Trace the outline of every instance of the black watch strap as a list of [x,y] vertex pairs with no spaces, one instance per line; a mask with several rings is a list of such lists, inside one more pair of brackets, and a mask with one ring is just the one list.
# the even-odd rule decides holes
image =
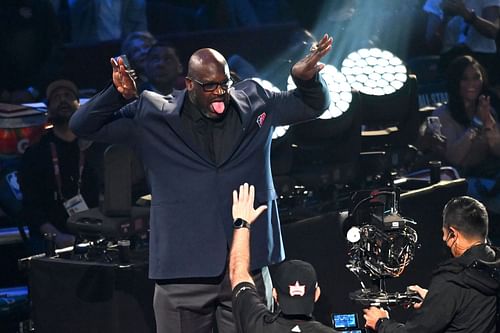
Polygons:
[[383,318],[379,318],[376,323],[375,328],[375,329],[377,332],[383,322],[388,320],[390,318],[384,317]]
[[237,218],[233,223],[233,227],[236,229],[245,228],[249,229],[251,228],[251,224],[244,220],[240,218]]

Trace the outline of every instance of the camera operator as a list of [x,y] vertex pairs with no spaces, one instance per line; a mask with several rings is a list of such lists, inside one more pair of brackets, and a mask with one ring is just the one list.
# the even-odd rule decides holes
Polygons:
[[234,232],[232,245],[230,253],[229,272],[233,294],[233,312],[239,332],[334,332],[336,331],[312,319],[313,308],[320,295],[320,289],[318,285],[315,270],[309,263],[298,260],[292,260],[281,263],[273,273],[273,281],[276,287],[273,291],[273,296],[282,311],[276,314],[271,313],[260,298],[249,270],[250,262],[250,234],[252,224],[267,207],[263,205],[254,210],[255,187],[246,183],[239,186],[239,192],[233,190],[233,204],[232,208]]
[[390,319],[387,311],[374,307],[363,310],[367,328],[380,332],[496,332],[498,295],[500,288],[498,274],[492,274],[500,268],[500,252],[486,243],[488,228],[488,216],[484,205],[471,197],[464,196],[452,199],[446,204],[443,213],[443,240],[452,254],[453,258],[441,264],[435,271],[428,291],[417,286],[410,287],[424,299],[422,303],[415,304],[416,314],[405,324],[399,323]]

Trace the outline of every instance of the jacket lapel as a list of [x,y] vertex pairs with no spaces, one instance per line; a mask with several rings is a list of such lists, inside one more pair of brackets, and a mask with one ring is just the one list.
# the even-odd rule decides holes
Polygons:
[[190,137],[186,135],[185,130],[182,123],[180,114],[185,96],[186,94],[186,90],[178,90],[180,91],[175,91],[171,94],[164,97],[164,101],[162,105],[162,111],[164,115],[164,118],[172,129],[176,134],[186,145],[186,146],[207,163],[214,164],[207,156],[205,156],[190,138]]
[[238,137],[235,141],[233,146],[230,152],[219,164],[219,166],[224,164],[232,157],[234,153],[241,144],[247,132],[252,124],[252,111],[249,98],[243,91],[234,89],[230,91],[230,96],[235,109],[240,114],[242,123],[242,131]]
[[[186,89],[181,91],[175,91],[171,94],[164,97],[164,101],[162,107],[162,112],[164,113],[165,119],[176,134],[189,148],[201,158],[208,163],[215,165],[208,157],[203,154],[200,150],[185,133],[182,123],[180,114],[186,93]],[[253,126],[252,121],[252,110],[249,99],[246,93],[240,90],[231,89],[229,93],[234,107],[241,117],[242,125],[242,131],[236,140],[230,152],[218,165],[219,166],[227,162],[241,144],[248,130]]]

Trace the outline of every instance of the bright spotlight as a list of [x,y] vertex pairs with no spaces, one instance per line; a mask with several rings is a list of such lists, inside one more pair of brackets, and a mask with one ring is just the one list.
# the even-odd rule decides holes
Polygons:
[[402,88],[407,80],[407,70],[401,59],[397,57],[392,53],[388,51],[375,48],[368,49],[364,48],[349,54],[342,63],[341,71],[345,76],[351,87],[367,95],[373,95],[378,96],[391,94]]
[[[255,81],[265,89],[271,91],[276,92],[280,92],[280,88],[279,90],[274,84],[267,80],[259,78],[251,78],[251,80]],[[289,128],[288,124],[287,126],[280,126],[276,127],[273,133],[272,138],[274,140],[282,137],[285,135]]]
[[[345,76],[332,65],[327,64],[320,72],[327,85],[328,90],[330,94],[331,102],[329,107],[318,119],[329,119],[336,118],[340,116],[349,109],[350,104],[352,100],[351,86],[349,84]],[[296,88],[296,86],[291,76],[288,76],[287,89],[292,90]]]

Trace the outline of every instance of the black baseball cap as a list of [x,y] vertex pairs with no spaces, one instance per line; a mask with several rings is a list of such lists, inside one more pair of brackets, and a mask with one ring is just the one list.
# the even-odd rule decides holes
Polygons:
[[273,283],[278,295],[278,300],[281,311],[287,315],[311,315],[314,308],[315,291],[317,286],[317,276],[315,270],[312,265],[304,261],[298,260],[290,260],[279,264],[273,274]]

